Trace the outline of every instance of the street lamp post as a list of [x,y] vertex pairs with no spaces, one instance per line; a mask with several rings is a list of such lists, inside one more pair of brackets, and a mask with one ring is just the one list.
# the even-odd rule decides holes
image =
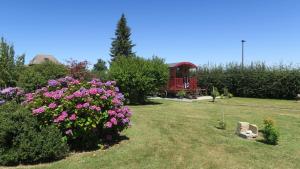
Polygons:
[[244,43],[247,41],[243,40],[241,41],[242,43],[242,69],[244,66]]

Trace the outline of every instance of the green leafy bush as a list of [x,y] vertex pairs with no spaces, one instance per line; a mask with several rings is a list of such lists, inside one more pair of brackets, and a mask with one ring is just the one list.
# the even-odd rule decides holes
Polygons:
[[176,95],[180,98],[182,99],[183,98],[186,96],[186,92],[184,90],[180,90],[182,91],[179,91]]
[[279,134],[278,130],[274,127],[274,121],[271,119],[265,119],[264,122],[264,127],[263,131],[264,141],[268,144],[277,145],[279,140]]
[[53,63],[53,62],[48,61],[40,64],[33,65],[26,67],[24,71],[21,72],[18,81],[18,86],[22,88],[27,92],[30,92],[42,87],[43,86],[47,85],[48,80],[53,79],[64,77],[65,77],[68,72],[68,70],[64,65],[58,64]]
[[226,122],[221,120],[219,120],[218,123],[218,128],[224,130],[226,129]]
[[118,85],[120,89],[124,94],[126,99],[128,99],[130,103],[145,103],[147,96],[157,92],[166,85],[168,78],[168,66],[164,62],[164,60],[157,57],[153,57],[152,59],[145,59],[138,57],[132,56],[134,57],[121,57],[112,63],[109,71],[111,78],[116,80]]
[[220,95],[217,88],[215,87],[214,86],[211,92],[211,96],[213,97],[213,102],[215,102],[216,97]]
[[252,64],[241,68],[240,64],[229,64],[225,66],[222,65],[218,66],[199,66],[197,75],[198,77],[198,82],[199,86],[204,88],[208,88],[210,93],[213,86],[221,89],[225,87],[235,96],[244,97],[269,98],[277,98],[294,99],[300,91],[300,68],[280,65],[281,66],[268,66],[262,63],[258,63],[256,64]]
[[63,138],[60,132],[57,128],[53,126],[49,126],[40,128],[39,124],[35,118],[31,114],[31,112],[19,105],[14,103],[9,103],[0,107],[0,165],[15,165],[21,163],[33,163],[49,161],[60,159],[67,155],[68,151],[68,146],[66,142]]

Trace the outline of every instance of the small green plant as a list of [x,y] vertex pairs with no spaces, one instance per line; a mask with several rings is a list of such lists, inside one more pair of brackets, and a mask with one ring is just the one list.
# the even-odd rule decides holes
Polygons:
[[183,90],[179,91],[176,95],[177,96],[181,99],[185,97],[186,96],[186,92]]
[[264,124],[263,135],[265,143],[273,145],[277,145],[279,140],[279,134],[278,130],[274,127],[274,121],[271,119],[269,118],[264,120]]
[[222,112],[222,120],[219,120],[218,123],[218,127],[217,128],[221,129],[226,130],[226,124],[224,116],[224,112]]
[[225,88],[227,87],[223,88],[223,94],[224,96],[228,96],[229,94],[229,92],[227,88]]
[[222,99],[226,98],[225,97],[224,94],[221,94],[220,97]]
[[232,98],[233,96],[233,94],[229,93],[228,94],[228,98]]
[[213,98],[213,102],[215,102],[216,97],[220,95],[217,88],[215,87],[213,87],[211,94],[211,95]]

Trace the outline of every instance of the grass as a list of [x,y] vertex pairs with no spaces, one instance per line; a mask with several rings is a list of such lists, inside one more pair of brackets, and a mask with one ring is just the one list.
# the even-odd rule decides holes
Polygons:
[[[192,102],[179,102],[162,100],[156,101],[158,104],[147,105],[143,106],[130,106],[134,113],[132,120],[132,127],[123,132],[130,139],[123,141],[107,150],[100,150],[92,152],[80,153],[72,154],[66,159],[51,163],[32,166],[17,166],[20,168],[66,168],[74,169],[91,168],[137,169],[146,168],[168,168],[173,169],[177,168],[214,169],[222,168],[233,169],[253,168],[258,169],[279,169],[300,168],[300,103],[295,101],[241,98],[234,98],[230,99],[221,99],[214,103],[206,101]],[[276,125],[279,129],[280,137],[279,145],[275,146],[264,144],[258,141],[252,141],[241,139],[234,134],[237,121],[247,121],[256,124],[262,129],[263,118],[271,117],[276,121]],[[225,120],[227,124],[227,130],[220,130],[216,128],[217,121],[222,118],[222,110],[225,114]]]

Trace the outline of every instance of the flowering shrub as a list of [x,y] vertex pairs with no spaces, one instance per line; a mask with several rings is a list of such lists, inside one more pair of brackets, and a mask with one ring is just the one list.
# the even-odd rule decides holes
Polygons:
[[21,88],[15,87],[10,87],[6,88],[0,91],[0,105],[4,104],[7,101],[15,100],[17,103],[21,103],[22,97],[24,96],[24,92]]
[[131,113],[129,109],[123,105],[123,96],[115,85],[115,81],[109,81],[104,83],[99,80],[95,79],[89,82],[81,82],[70,77],[66,77],[56,80],[48,80],[48,86],[37,90],[33,93],[27,93],[25,103],[31,110],[33,115],[36,116],[42,125],[46,125],[55,124],[61,130],[68,140],[83,140],[91,135],[96,136],[99,138],[100,136],[110,138],[112,134],[116,134],[129,126]]

